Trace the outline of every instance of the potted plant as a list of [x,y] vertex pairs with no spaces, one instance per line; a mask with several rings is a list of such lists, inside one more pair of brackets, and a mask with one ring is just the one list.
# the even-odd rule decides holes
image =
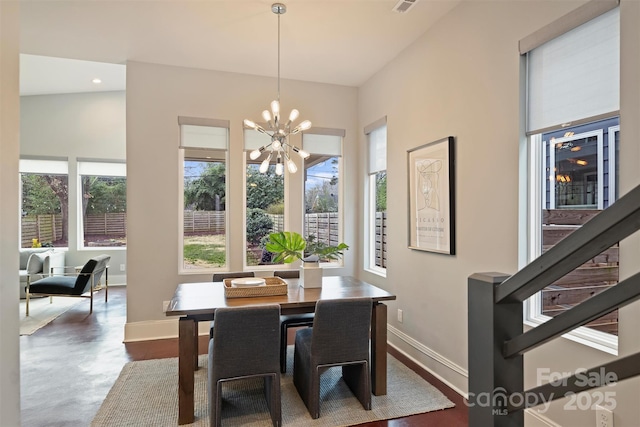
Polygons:
[[265,245],[266,250],[276,255],[273,259],[273,262],[291,263],[299,259],[303,261],[300,277],[300,284],[304,287],[321,287],[322,281],[322,271],[319,266],[319,261],[334,261],[339,259],[343,256],[343,252],[349,248],[344,242],[337,245],[329,245],[323,242],[316,241],[314,236],[309,236],[308,240],[302,237],[299,233],[295,232],[284,231],[269,234],[269,242]]

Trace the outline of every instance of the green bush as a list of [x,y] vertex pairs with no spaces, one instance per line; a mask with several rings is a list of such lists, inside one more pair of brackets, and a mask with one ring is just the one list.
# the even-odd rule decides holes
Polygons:
[[259,244],[263,236],[268,235],[273,227],[273,222],[269,216],[261,209],[247,209],[247,224],[246,229],[248,242],[255,245]]
[[273,204],[267,207],[267,212],[268,214],[277,215],[283,215],[284,213],[284,203],[280,202],[282,203],[279,203]]

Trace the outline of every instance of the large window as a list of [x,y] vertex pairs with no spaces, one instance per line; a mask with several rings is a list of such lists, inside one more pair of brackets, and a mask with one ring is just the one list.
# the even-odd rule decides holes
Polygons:
[[84,161],[78,161],[78,165],[80,208],[80,240],[83,248],[102,247],[126,247],[126,167],[124,163]]
[[181,147],[183,198],[181,206],[181,263],[183,272],[193,272],[223,269],[227,266],[228,255],[226,202],[227,188],[226,171],[228,135],[228,122],[219,120],[188,118],[181,117],[179,121],[181,125]]
[[245,129],[246,175],[246,266],[252,266],[272,264],[271,254],[264,249],[268,239],[268,235],[273,232],[284,231],[285,227],[285,209],[284,174],[278,175],[272,160],[264,173],[260,171],[260,167],[268,156],[267,150],[255,160],[251,160],[249,156],[250,152],[270,142],[269,136],[250,129]]
[[303,149],[312,155],[304,162],[305,179],[304,192],[305,213],[303,227],[303,235],[311,242],[316,241],[331,245],[337,245],[342,242],[341,199],[341,190],[342,182],[341,171],[342,139],[345,131],[325,129],[323,133],[318,129],[313,133],[303,133]]
[[[576,27],[567,28],[561,36],[545,39],[545,30],[521,42],[521,48],[531,40],[542,39],[541,43],[531,46],[525,51],[527,67],[527,130],[529,149],[529,230],[528,261],[532,260],[555,245],[617,199],[618,195],[619,89],[619,9],[613,8]],[[558,315],[616,284],[618,280],[618,245],[613,246],[558,280],[529,300],[528,320],[541,321]],[[585,325],[590,329],[581,328],[573,334],[614,349],[618,327],[617,310]],[[558,26],[568,25],[569,20],[559,20]]]
[[19,164],[21,191],[21,222],[20,226],[21,238],[21,247],[47,246],[68,247],[68,207],[69,203],[68,164],[66,160],[21,159]]
[[387,134],[386,119],[383,123],[376,123],[364,129],[368,139],[368,171],[366,212],[367,220],[366,257],[365,264],[369,270],[383,274],[386,270],[386,239],[387,177],[386,166],[387,144]]

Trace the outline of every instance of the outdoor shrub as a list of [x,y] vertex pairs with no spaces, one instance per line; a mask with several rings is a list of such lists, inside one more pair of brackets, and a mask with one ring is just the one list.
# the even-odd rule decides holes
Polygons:
[[247,209],[247,224],[246,228],[247,234],[247,241],[252,244],[256,245],[260,243],[262,237],[268,235],[273,227],[273,222],[269,216],[261,209],[257,209]]

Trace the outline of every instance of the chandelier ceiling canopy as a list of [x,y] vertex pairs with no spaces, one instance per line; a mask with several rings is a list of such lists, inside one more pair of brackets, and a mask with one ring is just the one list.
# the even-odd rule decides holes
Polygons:
[[248,119],[244,119],[244,126],[269,136],[271,141],[250,153],[250,158],[256,161],[266,150],[268,154],[261,164],[259,169],[261,173],[267,173],[272,158],[275,162],[275,173],[282,176],[285,162],[290,173],[294,173],[298,170],[295,163],[291,158],[291,152],[297,153],[301,158],[306,159],[310,154],[288,142],[288,137],[310,128],[312,123],[308,120],[304,120],[296,126],[292,126],[299,116],[299,111],[295,109],[291,110],[287,120],[283,120],[280,111],[280,16],[286,12],[286,6],[281,3],[274,3],[271,7],[272,12],[278,16],[278,64],[277,87],[277,98],[270,103],[271,110],[265,109],[262,113],[262,117],[266,123],[266,128]]

